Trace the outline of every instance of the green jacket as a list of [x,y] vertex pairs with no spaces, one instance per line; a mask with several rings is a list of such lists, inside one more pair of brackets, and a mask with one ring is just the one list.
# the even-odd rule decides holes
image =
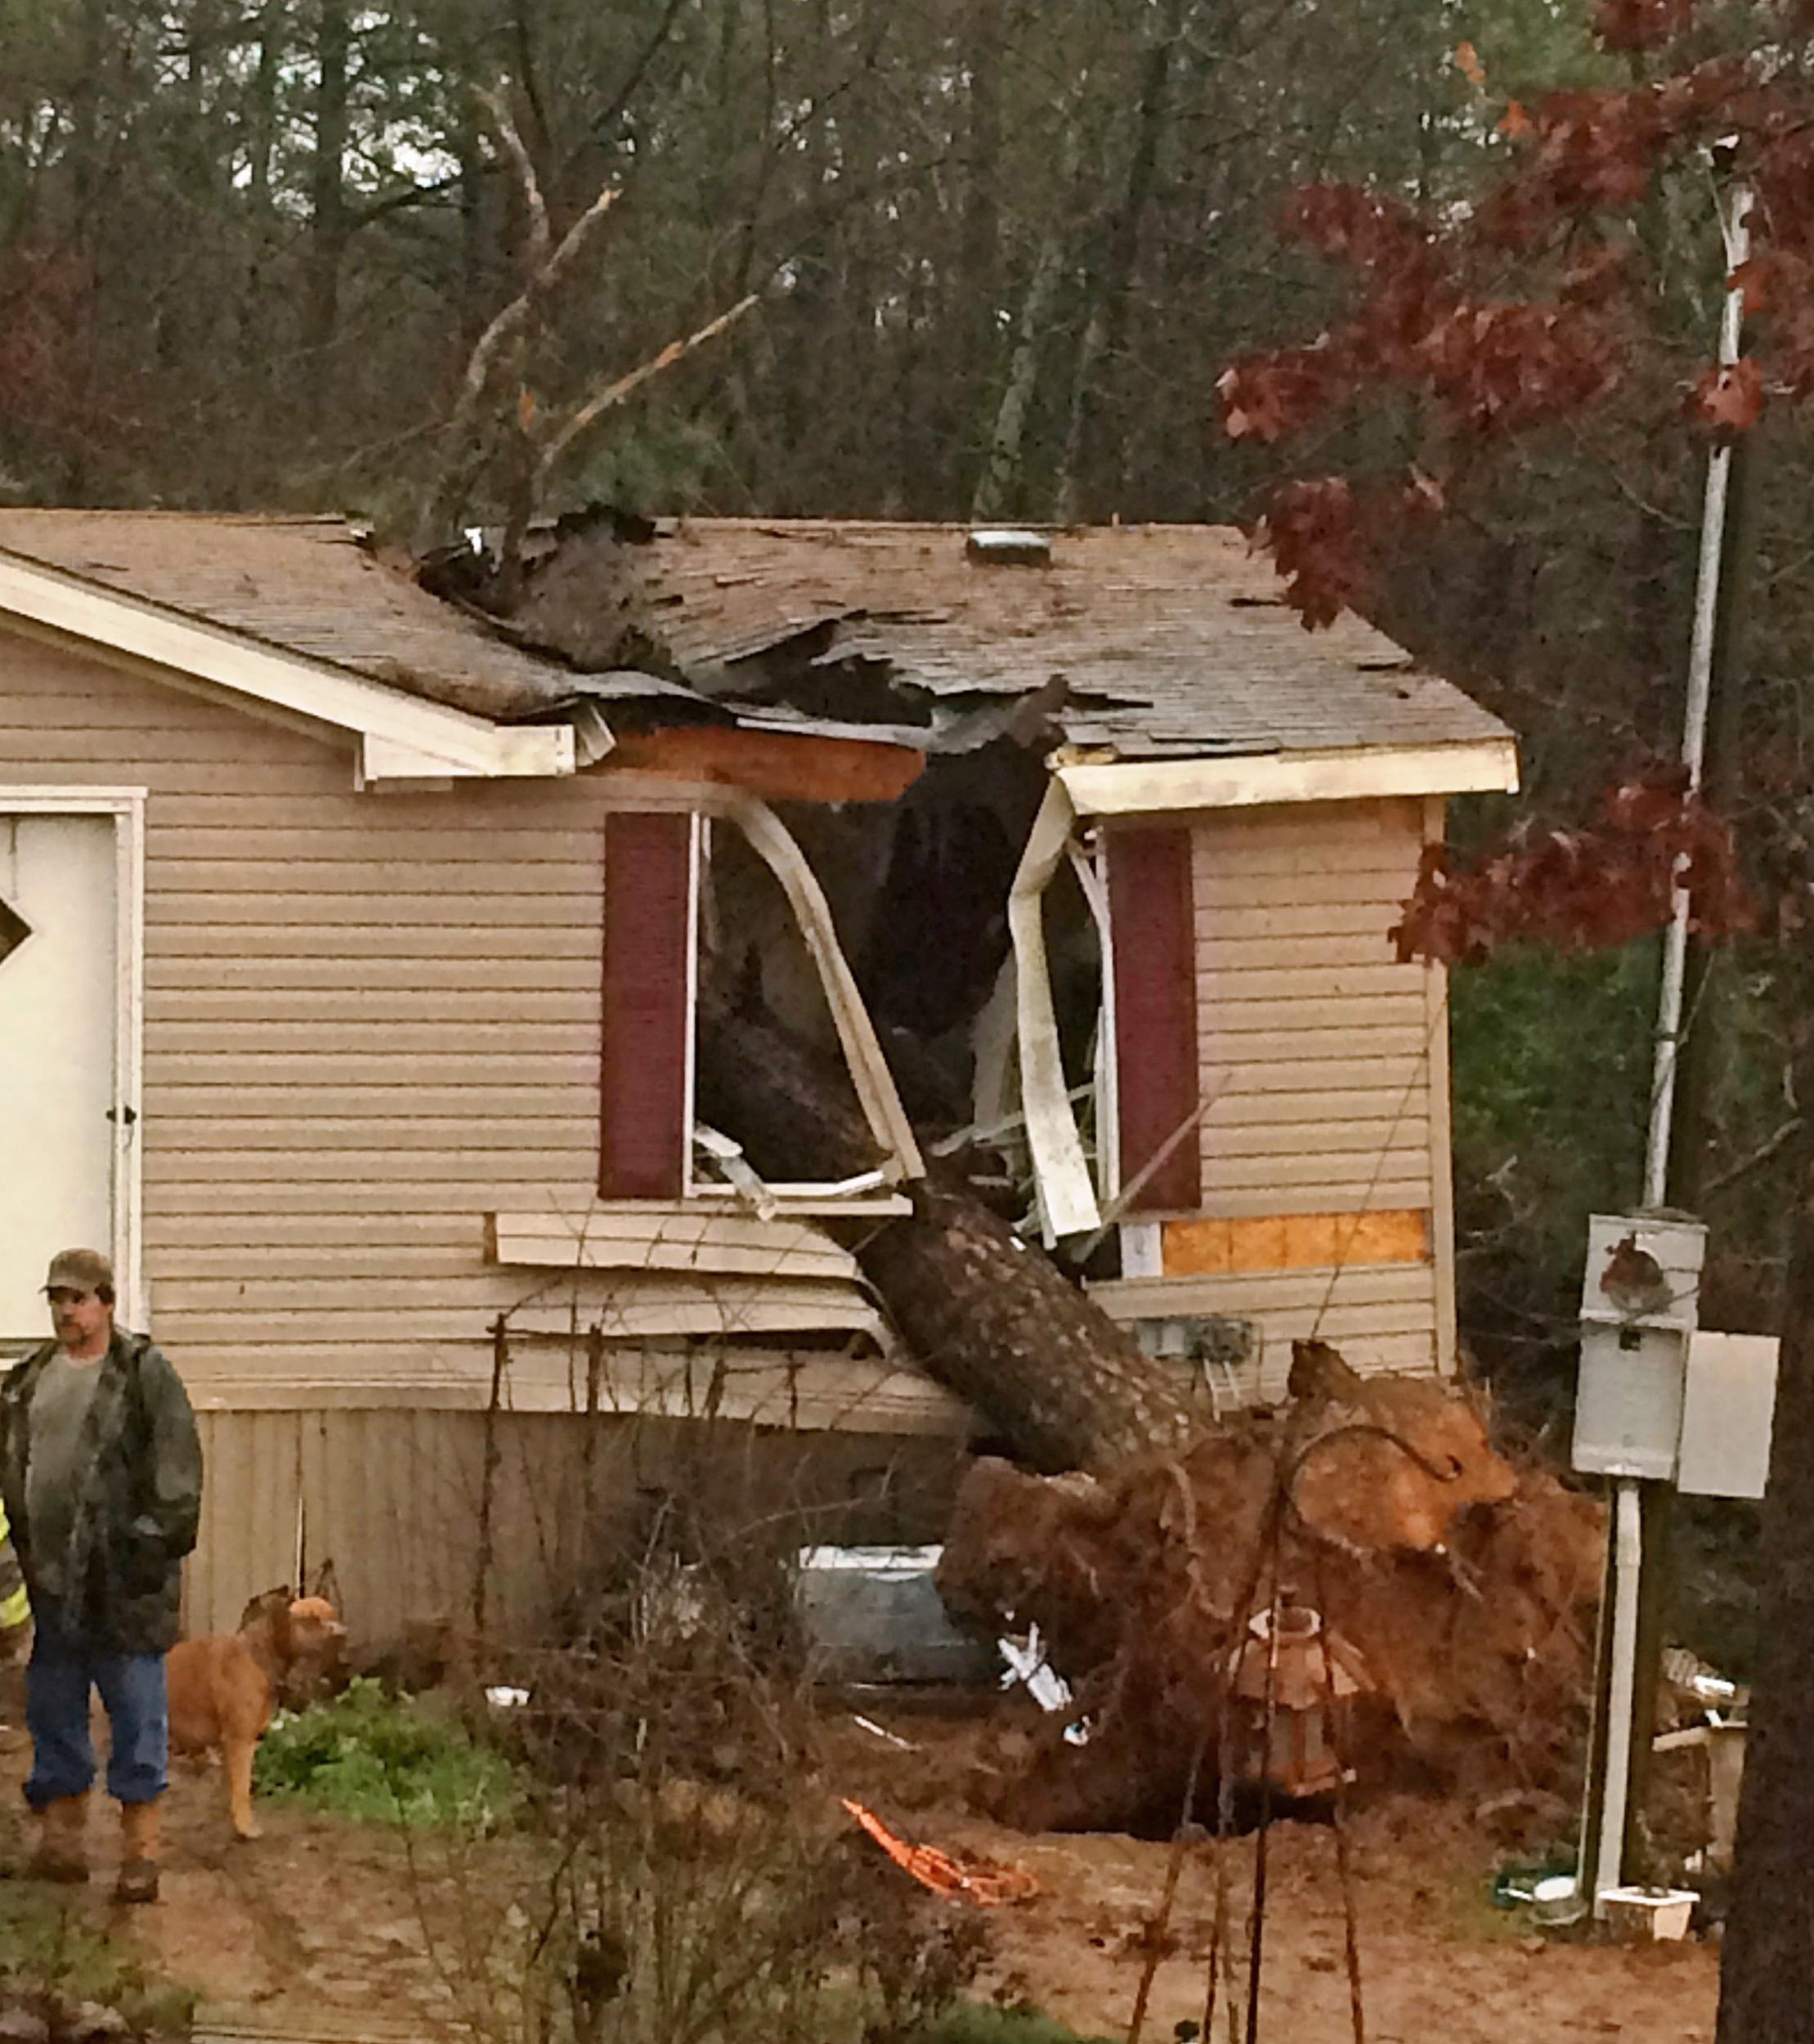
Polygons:
[[69,1588],[62,1597],[51,1594],[36,1566],[26,1506],[32,1395],[56,1344],[47,1342],[12,1368],[0,1383],[0,1493],[35,1618],[80,1634],[108,1651],[123,1653],[163,1652],[175,1642],[180,1629],[181,1562],[196,1544],[203,1476],[199,1437],[188,1399],[175,1369],[148,1338],[115,1329],[84,1424],[86,1478],[59,1577]]

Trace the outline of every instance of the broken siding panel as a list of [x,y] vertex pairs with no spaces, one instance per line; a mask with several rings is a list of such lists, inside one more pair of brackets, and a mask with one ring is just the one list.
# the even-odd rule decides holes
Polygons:
[[[1455,1370],[1458,1354],[1451,1079],[1449,1058],[1449,981],[1445,967],[1432,961],[1426,966],[1430,1114],[1433,1253],[1438,1281],[1436,1306],[1438,1367],[1447,1374]],[[1441,797],[1430,797],[1424,803],[1421,819],[1425,845],[1442,845],[1445,837],[1446,805]]]
[[683,1212],[628,1213],[602,1208],[577,1216],[499,1213],[492,1221],[493,1255],[497,1262],[544,1267],[682,1271],[765,1277],[834,1277],[856,1283],[861,1274],[854,1256],[822,1230],[797,1221]]

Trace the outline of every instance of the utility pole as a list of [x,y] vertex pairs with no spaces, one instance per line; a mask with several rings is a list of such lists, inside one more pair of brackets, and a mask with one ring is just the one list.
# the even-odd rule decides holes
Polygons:
[[[1615,1481],[1606,1585],[1612,1607],[1601,1633],[1607,1647],[1597,1698],[1605,1727],[1597,1794],[1590,1790],[1582,1868],[1595,1895],[1619,1885],[1640,1845],[1638,1785],[1645,1779],[1655,1704],[1665,1587],[1664,1547],[1674,1493],[1669,1482],[1620,1477]],[[1691,791],[1699,791],[1703,780],[1734,446],[1722,441],[1709,453],[1688,664],[1682,755]],[[1646,1208],[1666,1206],[1686,971],[1691,900],[1678,870],[1670,923],[1664,934],[1643,1187]],[[1726,270],[1718,360],[1726,368],[1740,361],[1744,297],[1732,277],[1749,254],[1749,187],[1736,182],[1717,195]]]

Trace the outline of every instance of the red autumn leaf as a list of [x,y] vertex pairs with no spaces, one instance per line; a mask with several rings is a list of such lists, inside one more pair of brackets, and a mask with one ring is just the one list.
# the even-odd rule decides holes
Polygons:
[[1300,187],[1290,195],[1281,213],[1281,231],[1286,239],[1303,243],[1328,257],[1344,259],[1368,268],[1415,260],[1427,248],[1431,232],[1415,212],[1401,202],[1362,187],[1326,181]]
[[1606,49],[1623,52],[1642,52],[1658,48],[1677,38],[1694,24],[1694,0],[1600,0],[1593,15],[1593,32]]
[[1631,253],[1630,244],[1602,240],[1595,243],[1575,256],[1562,276],[1561,296],[1570,303],[1587,304],[1604,303],[1626,285]]
[[1276,491],[1260,525],[1258,536],[1287,584],[1284,600],[1298,611],[1307,630],[1331,624],[1343,610],[1357,607],[1371,586],[1373,564],[1373,552],[1364,534],[1353,491],[1346,481],[1333,477],[1286,484]]
[[1533,132],[1534,125],[1525,107],[1516,99],[1508,101],[1504,114],[1498,124],[1498,132],[1511,139],[1516,139]]
[[1469,83],[1477,88],[1485,88],[1486,83],[1486,74],[1475,44],[1471,41],[1464,40],[1457,45],[1453,53],[1454,65]]
[[1401,961],[1426,957],[1449,964],[1478,962],[1507,943],[1532,942],[1563,948],[1604,948],[1622,944],[1660,928],[1672,918],[1678,874],[1689,894],[1691,925],[1704,935],[1722,938],[1756,926],[1756,911],[1740,876],[1731,830],[1675,772],[1621,785],[1609,793],[1594,823],[1583,828],[1521,833],[1505,849],[1459,871],[1443,847],[1427,848],[1416,886],[1391,936]]
[[1582,307],[1488,302],[1460,306],[1429,335],[1421,352],[1421,368],[1434,394],[1457,421],[1484,435],[1516,430],[1565,415],[1603,395],[1619,379],[1621,356],[1613,336]]
[[1229,366],[1217,380],[1216,388],[1222,404],[1224,429],[1230,438],[1253,437],[1269,442],[1309,426],[1346,393],[1350,380],[1348,367],[1337,347],[1328,345],[1313,348],[1283,350],[1248,357]]
[[1781,284],[1784,258],[1771,251],[1753,256],[1732,271],[1729,286],[1743,293],[1743,311],[1746,317],[1756,317],[1766,311]]
[[1708,370],[1698,380],[1690,397],[1687,407],[1690,418],[1698,427],[1724,439],[1746,433],[1757,424],[1764,407],[1766,395],[1762,370],[1755,360],[1747,356],[1731,365],[1719,365]]

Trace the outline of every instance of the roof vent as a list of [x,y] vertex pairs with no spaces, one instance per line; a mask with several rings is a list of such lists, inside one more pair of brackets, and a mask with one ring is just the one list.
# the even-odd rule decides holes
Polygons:
[[995,566],[1050,566],[1053,557],[1050,536],[1031,530],[991,528],[974,530],[966,537],[966,557],[975,563]]

